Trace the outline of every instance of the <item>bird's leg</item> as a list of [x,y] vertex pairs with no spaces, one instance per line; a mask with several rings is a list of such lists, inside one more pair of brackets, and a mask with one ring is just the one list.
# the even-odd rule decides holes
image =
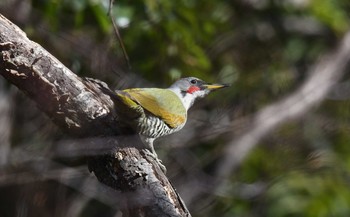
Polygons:
[[140,136],[142,141],[143,141],[146,146],[146,148],[150,151],[145,153],[149,154],[147,155],[149,156],[156,160],[159,166],[164,173],[166,173],[166,168],[163,164],[162,162],[158,157],[156,152],[155,151],[153,144],[154,138],[148,138],[141,136]]

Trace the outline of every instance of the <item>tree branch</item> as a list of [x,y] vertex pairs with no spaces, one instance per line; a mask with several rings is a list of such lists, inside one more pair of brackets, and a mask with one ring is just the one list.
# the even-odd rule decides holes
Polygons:
[[217,171],[216,175],[219,177],[224,178],[228,176],[245,158],[252,149],[257,145],[258,141],[270,132],[282,124],[292,119],[297,118],[306,113],[325,98],[330,90],[338,81],[345,72],[350,62],[350,31],[344,37],[340,43],[338,49],[324,57],[314,64],[308,72],[309,76],[303,84],[293,93],[287,97],[273,104],[268,106],[257,113],[254,117],[252,123],[246,132],[228,144],[224,151],[224,155],[219,164],[220,166]]
[[99,181],[126,195],[123,202],[126,208],[122,211],[124,216],[190,216],[182,200],[159,167],[157,161],[148,155],[148,150],[143,149],[138,137],[133,136],[123,137],[115,137],[121,133],[130,132],[125,129],[120,128],[116,122],[117,114],[114,113],[114,104],[105,90],[112,92],[105,83],[96,80],[80,78],[39,45],[27,38],[24,32],[0,14],[0,74],[10,82],[15,85],[36,103],[39,108],[44,112],[59,126],[71,136],[80,138],[95,137],[105,137],[102,147],[115,147],[108,150],[106,154],[90,158],[89,169],[94,172]]

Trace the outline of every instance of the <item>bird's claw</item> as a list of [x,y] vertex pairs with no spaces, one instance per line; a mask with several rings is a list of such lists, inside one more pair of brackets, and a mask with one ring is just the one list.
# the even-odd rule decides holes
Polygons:
[[162,162],[163,161],[158,158],[156,159],[158,163],[158,165],[163,172],[165,175],[167,171],[167,170],[165,166]]
[[162,160],[159,159],[156,153],[153,153],[147,149],[147,151],[145,151],[145,154],[150,157],[154,159],[158,164],[158,165],[163,172],[166,173],[167,170],[165,166],[163,165]]

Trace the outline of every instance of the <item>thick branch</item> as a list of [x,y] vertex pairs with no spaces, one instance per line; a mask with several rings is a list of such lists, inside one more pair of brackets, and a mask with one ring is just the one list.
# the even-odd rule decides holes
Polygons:
[[83,79],[77,76],[38,44],[28,39],[24,32],[0,14],[0,74],[35,101],[38,107],[50,117],[55,123],[72,136],[77,137],[103,137],[107,139],[101,140],[95,145],[106,147],[115,147],[106,154],[91,158],[89,167],[95,174],[100,181],[116,190],[124,192],[125,197],[124,216],[190,216],[181,199],[163,173],[159,168],[157,161],[148,156],[148,151],[141,148],[140,142],[137,138],[122,140],[117,137],[123,129],[118,128],[113,107],[116,106],[105,91],[110,89],[104,83],[90,79]]
[[[89,85],[67,68],[38,44],[29,40],[26,36],[24,32],[1,16],[0,19],[1,24],[0,47],[1,54],[0,65],[0,73],[9,81],[15,85],[32,99],[36,102],[37,106],[49,116],[53,121],[64,129],[74,135],[87,135],[92,132],[97,135],[105,133],[106,128],[102,127],[107,122],[113,122],[112,111],[113,105],[110,99],[105,95],[94,85]],[[90,130],[95,127],[95,131]],[[111,125],[107,126],[110,130]]]

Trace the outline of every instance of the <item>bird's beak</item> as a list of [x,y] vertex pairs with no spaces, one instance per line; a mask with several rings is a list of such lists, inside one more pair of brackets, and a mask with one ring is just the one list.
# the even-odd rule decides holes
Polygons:
[[203,86],[207,89],[211,90],[215,90],[231,86],[228,84],[204,84]]

